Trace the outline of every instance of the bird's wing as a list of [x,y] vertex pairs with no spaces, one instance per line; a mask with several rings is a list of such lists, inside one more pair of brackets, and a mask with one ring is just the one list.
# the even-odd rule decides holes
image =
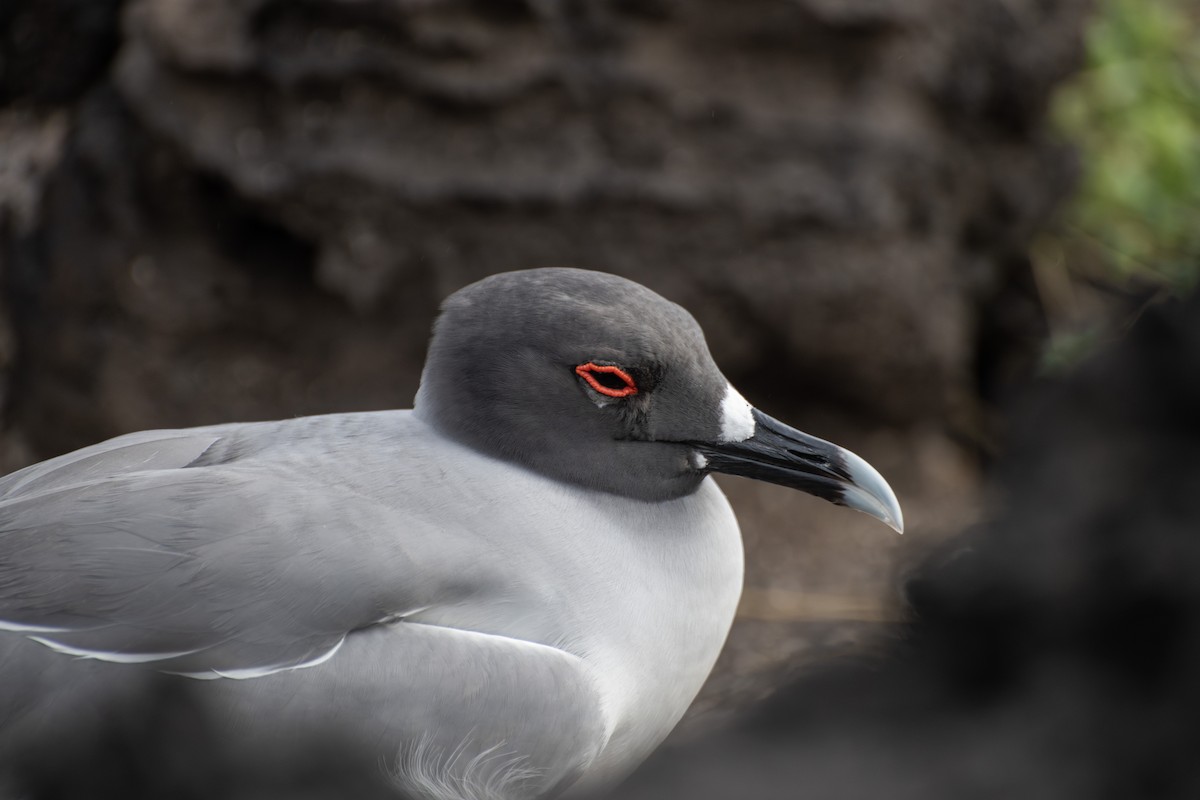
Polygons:
[[125,435],[36,464],[0,478],[0,501],[82,483],[133,471],[182,468],[193,462],[222,437],[215,428],[170,431],[148,431]]
[[122,663],[151,662],[160,669],[206,677],[248,677],[318,663],[333,654],[350,631],[402,615],[417,605],[414,589],[405,587],[406,555],[394,533],[404,520],[395,510],[348,488],[322,485],[261,461],[209,459],[204,454],[228,445],[229,437],[218,428],[143,433],[120,438],[28,468],[0,480],[0,629],[19,632],[64,653]]

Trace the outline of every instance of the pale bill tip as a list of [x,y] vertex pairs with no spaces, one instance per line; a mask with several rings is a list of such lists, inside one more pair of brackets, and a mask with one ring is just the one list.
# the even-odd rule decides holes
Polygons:
[[843,501],[846,506],[873,516],[891,527],[898,533],[903,534],[904,524],[902,511],[894,492],[878,471],[862,458],[849,451],[843,451],[847,471],[852,482],[844,487]]

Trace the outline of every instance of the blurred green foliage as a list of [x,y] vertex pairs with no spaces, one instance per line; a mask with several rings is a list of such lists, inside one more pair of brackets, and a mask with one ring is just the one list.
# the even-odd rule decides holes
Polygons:
[[1151,284],[1182,294],[1195,286],[1200,275],[1200,0],[1100,0],[1087,39],[1087,68],[1058,94],[1053,112],[1061,132],[1080,147],[1083,169],[1080,191],[1068,214],[1061,244],[1065,268],[1094,280],[1107,280],[1119,287]]

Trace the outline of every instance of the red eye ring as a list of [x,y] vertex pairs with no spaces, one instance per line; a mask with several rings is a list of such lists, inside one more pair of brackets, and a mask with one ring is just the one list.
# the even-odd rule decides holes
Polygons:
[[[638,389],[635,381],[630,375],[619,367],[612,365],[598,365],[590,362],[576,366],[575,372],[588,383],[591,388],[597,392],[606,396],[617,398],[627,397],[638,393]],[[594,375],[597,373],[611,375],[624,382],[625,386],[621,388],[614,388],[601,384]]]

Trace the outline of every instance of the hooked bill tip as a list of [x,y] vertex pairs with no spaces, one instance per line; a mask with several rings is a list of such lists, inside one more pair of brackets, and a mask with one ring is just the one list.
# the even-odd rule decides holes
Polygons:
[[865,513],[883,522],[900,534],[903,534],[904,524],[902,511],[894,492],[879,472],[866,461],[852,452],[843,450],[845,465],[851,482],[843,486],[842,503],[846,506]]

